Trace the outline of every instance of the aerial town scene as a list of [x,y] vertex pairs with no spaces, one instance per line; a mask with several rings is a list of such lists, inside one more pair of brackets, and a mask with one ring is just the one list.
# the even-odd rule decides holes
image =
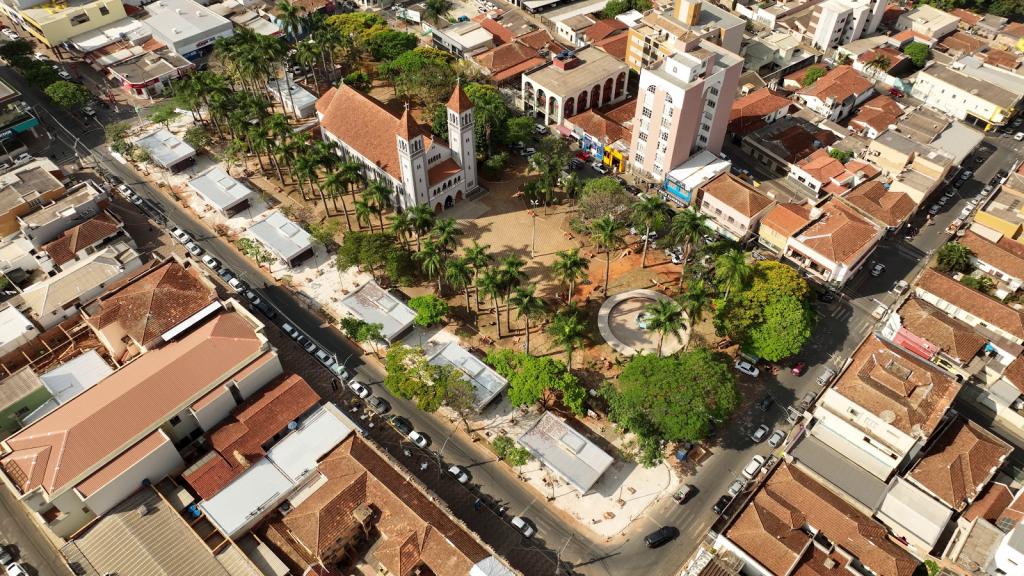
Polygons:
[[1024,0],[0,0],[0,576],[1024,576]]

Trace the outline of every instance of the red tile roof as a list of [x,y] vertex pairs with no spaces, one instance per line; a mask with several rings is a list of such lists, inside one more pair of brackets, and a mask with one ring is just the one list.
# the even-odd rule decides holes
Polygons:
[[1024,394],[1024,355],[1018,357],[1006,367],[1002,377],[1015,386]]
[[1017,39],[1024,37],[1024,23],[1014,22],[1010,22],[999,31],[999,36],[1006,36],[1010,38]]
[[980,236],[971,230],[967,230],[963,236],[959,238],[958,242],[969,249],[977,259],[1002,272],[1018,278],[1024,278],[1024,250],[1018,250],[1015,245],[1011,248],[1010,244],[1017,244],[1012,240],[1003,239],[998,243],[994,243]]
[[946,373],[906,351],[880,339],[872,333],[854,353],[847,368],[836,381],[834,388],[836,392],[908,435],[930,436],[942,419],[960,389],[960,385]]
[[982,16],[961,8],[954,8],[948,12],[949,14],[957,17],[970,26],[975,25],[982,20]]
[[408,474],[357,436],[353,435],[322,459],[318,467],[326,482],[284,517],[283,521],[297,542],[320,560],[329,561],[339,539],[347,538],[358,526],[353,515],[360,508],[373,510],[371,523],[380,536],[374,545],[374,555],[391,574],[408,574],[419,563],[425,564],[433,575],[468,574],[472,566],[490,555],[471,532],[455,520],[416,484],[409,480]]
[[762,88],[735,100],[730,112],[728,131],[741,136],[745,135],[759,128],[765,124],[763,118],[789,106],[791,101],[766,88]]
[[122,453],[197,398],[236,373],[262,354],[265,343],[249,322],[237,313],[224,313],[204,323],[183,339],[144,354],[73,399],[5,440],[12,451],[0,461],[5,472],[23,493],[40,486],[52,496]]
[[877,180],[870,180],[855,187],[844,195],[843,199],[854,207],[888,227],[893,228],[900,226],[913,213],[917,206],[913,199],[903,192],[894,192],[887,189],[885,185]]
[[459,173],[462,169],[454,159],[449,158],[428,169],[428,183],[432,186],[442,182],[454,175]]
[[981,349],[987,341],[965,323],[949,316],[925,301],[914,297],[907,299],[903,306],[899,308],[901,322],[904,329],[936,346],[943,352],[963,364],[969,362]]
[[463,89],[460,82],[457,81],[456,87],[449,99],[446,107],[458,113],[466,111],[473,108],[473,104]]
[[974,36],[961,31],[957,31],[943,39],[938,46],[952,52],[964,54],[972,54],[976,52],[986,45],[984,41]]
[[603,19],[597,21],[586,30],[585,35],[587,40],[591,43],[595,43],[608,38],[612,36],[621,34],[628,30],[628,26],[624,23],[615,19]]
[[760,226],[769,228],[779,234],[788,237],[794,234],[809,223],[811,210],[809,206],[805,204],[787,203],[780,203],[771,209],[764,217],[761,221]]
[[162,335],[217,301],[217,295],[211,286],[201,280],[194,267],[185,268],[175,260],[168,260],[147,270],[100,297],[96,303],[100,308],[86,319],[87,323],[100,330],[115,323],[136,342],[147,348],[151,348],[160,342]]
[[1024,339],[1024,312],[1016,310],[989,296],[968,287],[930,268],[926,268],[919,276],[917,282],[917,289],[927,292],[980,319],[991,326],[995,326],[1016,337]]
[[903,114],[903,110],[897,102],[888,96],[880,95],[869,100],[859,107],[856,113],[850,120],[851,127],[863,129],[868,126],[880,133],[896,122]]
[[982,493],[964,512],[962,516],[968,523],[980,517],[995,524],[1013,500],[1013,495],[1005,484],[993,482],[988,484]]
[[822,207],[822,217],[815,221],[801,232],[797,238],[803,245],[834,262],[851,265],[865,247],[876,241],[880,228],[862,217],[837,199],[833,198]]
[[183,477],[202,499],[208,499],[219,492],[249,467],[265,456],[262,446],[283,430],[292,422],[319,404],[320,397],[299,375],[288,375],[266,386],[242,405],[235,409],[231,417],[208,434],[211,454],[202,464],[186,472]]
[[734,209],[748,218],[752,218],[773,204],[773,200],[762,194],[728,172],[725,172],[717,176],[702,186],[703,194],[709,196]]
[[984,63],[989,65],[1003,68],[1012,71],[1017,69],[1020,65],[1019,59],[1016,55],[1004,50],[996,49],[992,48],[985,54]]
[[579,128],[592,137],[609,144],[621,140],[629,140],[631,132],[627,126],[635,115],[636,99],[632,98],[616,105],[596,110],[592,108],[574,116],[567,118],[566,122]]
[[855,97],[872,89],[872,83],[861,75],[849,65],[841,65],[829,71],[810,86],[801,89],[798,93],[804,96],[817,98],[823,101],[832,98],[839,102]]
[[566,49],[566,47],[554,40],[553,36],[545,29],[542,28],[522,35],[515,39],[517,42],[535,50],[547,49],[550,53],[555,54]]
[[100,490],[131,467],[135,465],[144,458],[163,446],[170,443],[170,440],[159,428],[141,440],[136,444],[102,467],[76,486],[76,489],[88,498]]
[[42,248],[58,266],[62,265],[74,259],[78,252],[96,244],[116,234],[120,229],[120,223],[110,212],[104,211],[96,216],[66,231],[58,238],[42,246]]
[[627,50],[628,52],[628,34],[621,34],[612,36],[593,44],[596,47],[604,51],[610,55],[621,61],[625,61]]
[[824,148],[817,149],[810,155],[797,162],[797,166],[815,180],[820,183],[827,183],[833,179],[842,176],[846,171],[842,162],[830,155]]
[[980,493],[1013,449],[1009,445],[971,421],[959,419],[947,427],[934,442],[925,455],[909,472],[908,477],[929,490],[945,503],[956,510],[961,510]]
[[806,525],[812,526],[831,542],[850,553],[874,573],[889,576],[912,576],[920,563],[908,553],[888,539],[886,528],[850,505],[806,474],[788,463],[783,463],[771,475],[724,535],[773,574],[787,574],[813,550],[810,533],[804,529]]

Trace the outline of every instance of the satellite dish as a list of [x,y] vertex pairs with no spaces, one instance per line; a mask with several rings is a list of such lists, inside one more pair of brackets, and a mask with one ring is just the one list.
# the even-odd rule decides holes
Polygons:
[[288,431],[293,431],[297,429],[298,425],[296,421],[290,421],[287,426]]

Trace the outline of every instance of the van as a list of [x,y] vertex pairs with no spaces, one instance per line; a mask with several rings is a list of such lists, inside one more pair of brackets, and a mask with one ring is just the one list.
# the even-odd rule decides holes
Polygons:
[[829,384],[836,375],[836,372],[830,368],[826,368],[817,379],[817,383],[821,386],[825,386]]
[[664,526],[646,536],[644,540],[645,544],[648,548],[657,548],[671,541],[679,536],[679,530],[672,526]]

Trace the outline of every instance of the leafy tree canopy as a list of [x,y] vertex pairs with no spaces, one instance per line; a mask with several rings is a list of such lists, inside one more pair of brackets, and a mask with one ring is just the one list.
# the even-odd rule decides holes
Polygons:
[[86,105],[91,99],[91,94],[85,87],[79,84],[62,80],[57,80],[45,88],[44,91],[49,98],[62,108],[69,109],[79,108]]
[[519,445],[511,438],[505,434],[501,434],[494,439],[491,444],[498,458],[505,461],[511,466],[516,467],[525,465],[532,457],[529,450]]
[[592,222],[606,215],[611,215],[617,222],[624,223],[629,219],[631,212],[631,207],[637,200],[628,193],[617,179],[609,177],[600,178],[587,180],[583,186],[577,204],[577,216],[573,224],[574,228],[581,231],[588,231]]
[[832,158],[834,158],[840,162],[845,163],[849,161],[853,156],[852,152],[850,152],[836,148],[831,148],[828,153]]
[[336,266],[341,270],[356,266],[368,269],[372,272],[382,269],[385,275],[391,282],[406,285],[415,283],[419,273],[419,266],[413,259],[411,251],[402,245],[394,235],[389,233],[373,233],[354,231],[345,234],[336,256]]
[[[384,386],[394,395],[402,398],[414,400],[418,408],[427,412],[434,412],[443,405],[448,404],[450,400],[457,399],[461,402],[472,395],[472,385],[464,378],[460,372],[451,366],[430,364],[421,349],[400,345],[395,345],[388,348],[385,363],[387,374],[384,380]],[[452,405],[458,410],[465,407]]]
[[618,387],[608,386],[605,391],[611,410],[610,415],[613,420],[640,437],[642,453],[640,460],[646,466],[652,466],[662,460],[662,442],[697,441],[707,437],[713,424],[727,419],[739,403],[739,395],[735,388],[735,377],[726,357],[704,348],[663,357],[652,355],[638,355],[630,359],[619,376]]
[[812,309],[804,302],[792,297],[784,297],[769,303],[762,312],[762,321],[751,330],[749,337],[750,348],[753,353],[770,361],[775,361],[797,354],[805,342],[810,338],[815,318]]
[[339,325],[342,331],[350,338],[358,342],[363,342],[367,343],[380,342],[384,340],[382,332],[383,326],[378,323],[369,323],[353,316],[344,316],[339,321]]
[[404,53],[417,47],[419,38],[414,34],[389,29],[385,29],[373,33],[366,38],[365,43],[370,54],[377,61],[386,62],[394,60]]
[[8,41],[0,46],[0,56],[9,63],[14,64],[15,59],[28,57],[33,51],[33,45],[30,41],[23,39],[12,41]]
[[974,255],[972,251],[967,247],[958,243],[947,243],[940,248],[937,255],[937,266],[939,270],[949,273],[968,273],[973,270],[973,265],[971,259]]
[[623,13],[633,10],[644,12],[651,9],[652,5],[648,0],[610,0],[601,12],[601,17],[605,19],[611,19]]
[[354,71],[344,77],[344,83],[356,90],[365,92],[369,89],[371,85],[369,77],[366,72],[360,71]]
[[393,82],[398,93],[407,97],[416,99],[429,105],[435,105],[448,97],[454,85],[455,81],[448,53],[433,48],[421,47],[400,53],[391,62],[386,62],[379,67],[379,71]]
[[509,384],[507,394],[511,403],[517,407],[537,403],[547,404],[552,398],[553,393],[560,392],[563,405],[575,414],[580,415],[585,413],[586,390],[566,367],[564,363],[549,357],[534,357],[522,352],[505,349],[494,349],[487,354],[486,360],[497,372],[508,380]]
[[826,69],[820,66],[814,66],[809,68],[801,81],[802,86],[806,87],[811,85],[827,73]]
[[377,33],[388,29],[386,21],[377,14],[366,12],[354,12],[350,13],[330,15],[326,20],[327,25],[336,28],[343,38],[352,38],[358,43],[364,43],[370,37]]
[[440,323],[448,312],[449,306],[444,300],[433,294],[426,295],[413,298],[409,301],[409,307],[416,311],[416,317],[414,321],[418,326],[427,327]]
[[912,42],[903,49],[903,53],[908,57],[909,57],[916,67],[921,68],[924,66],[930,56],[930,48],[926,44],[918,42]]

